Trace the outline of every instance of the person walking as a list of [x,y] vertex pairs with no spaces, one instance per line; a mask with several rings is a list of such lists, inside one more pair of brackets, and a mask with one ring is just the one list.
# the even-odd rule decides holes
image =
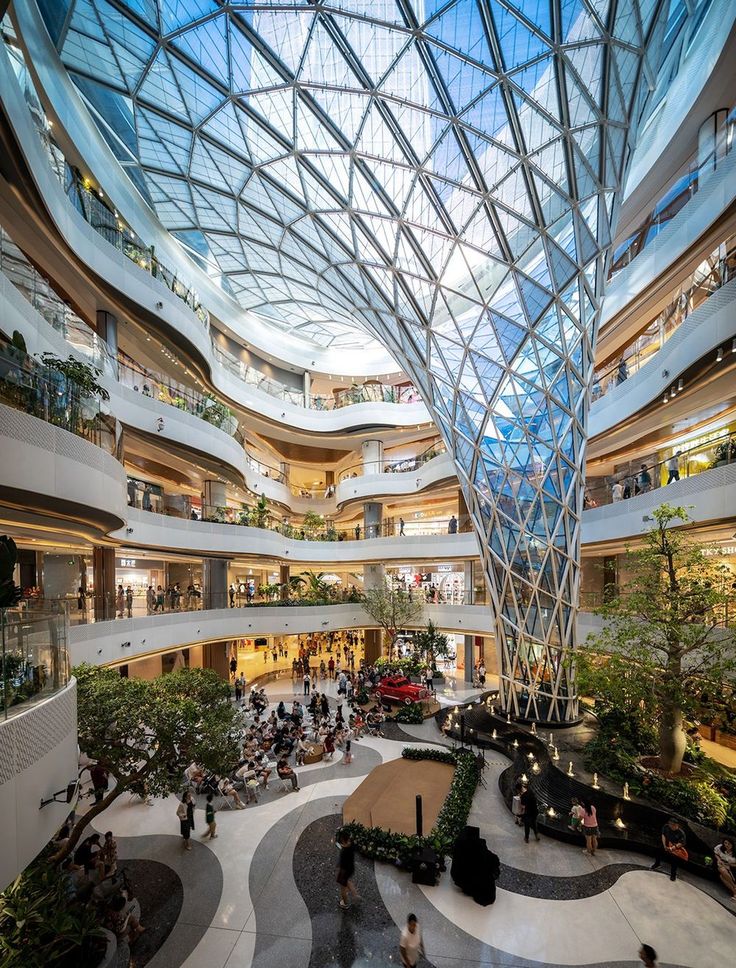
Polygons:
[[456,516],[453,514],[448,524],[448,534],[456,534],[458,527],[458,522]]
[[404,537],[405,533],[405,522],[402,516],[399,519],[399,535]]
[[121,618],[123,617],[125,605],[125,595],[124,590],[122,584],[118,586],[116,598],[116,604],[118,617]]
[[155,608],[156,599],[154,590],[152,585],[148,585],[146,593],[146,602],[147,614],[152,614]]
[[207,830],[203,835],[203,839],[207,839],[208,835],[210,839],[217,839],[215,813],[213,802],[213,793],[208,793],[206,798],[205,815],[205,821],[207,826]]
[[95,803],[101,802],[108,788],[109,777],[109,773],[107,769],[98,763],[96,763],[89,770],[93,788]]
[[334,659],[331,655],[328,662],[328,666],[329,678],[332,680],[335,676],[335,663]]
[[235,584],[231,583],[228,590],[229,601],[229,605],[232,609],[235,604],[236,588]]
[[345,910],[349,908],[349,895],[352,894],[355,899],[360,899],[353,880],[355,868],[355,848],[349,835],[345,830],[338,833],[337,842],[340,849],[338,863],[336,879],[339,886],[339,907]]
[[533,830],[536,841],[540,840],[538,832],[538,802],[535,794],[527,785],[522,785],[522,791],[520,797],[521,805],[523,809],[522,820],[523,818],[525,844],[529,842],[529,835],[531,830]]
[[624,499],[624,487],[620,481],[616,481],[612,486],[611,492],[612,502],[617,503]]
[[678,481],[680,480],[679,463],[679,456],[680,452],[678,449],[667,462],[666,466],[668,471],[668,477],[667,484]]
[[478,677],[480,684],[481,688],[485,688],[486,678],[486,669],[485,665],[483,661],[481,661],[478,668]]
[[183,795],[181,801],[177,807],[177,816],[180,822],[180,829],[184,846],[186,850],[192,850],[190,841],[191,831],[194,830],[194,804],[191,792],[187,790]]
[[421,930],[416,915],[411,912],[407,918],[407,923],[401,934],[399,946],[401,965],[405,968],[414,968],[418,963],[420,957],[425,957],[425,954]]
[[309,696],[310,694],[311,680],[309,671],[306,671],[303,677],[303,692],[304,696]]
[[582,829],[585,838],[586,846],[583,852],[588,854],[594,857],[598,844],[599,829],[597,819],[597,813],[595,805],[589,800],[583,800]]
[[670,863],[670,880],[675,881],[677,877],[677,872],[679,861],[688,859],[688,853],[686,847],[686,835],[677,817],[671,817],[663,826],[661,832],[661,846],[657,852],[654,863],[651,867],[652,871],[658,869],[666,856]]
[[646,464],[642,464],[637,478],[638,492],[641,493],[648,493],[652,487],[652,479]]

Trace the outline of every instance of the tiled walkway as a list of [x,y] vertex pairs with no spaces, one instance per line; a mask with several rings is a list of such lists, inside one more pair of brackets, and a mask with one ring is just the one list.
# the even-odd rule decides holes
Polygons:
[[[124,858],[147,856],[174,868],[184,884],[184,902],[176,926],[158,954],[148,964],[153,968],[368,968],[398,964],[398,931],[410,909],[418,915],[424,930],[428,961],[435,968],[475,968],[579,965],[635,967],[639,944],[644,940],[659,950],[661,966],[716,968],[732,963],[736,942],[736,908],[716,886],[688,876],[673,884],[665,875],[648,871],[643,856],[610,850],[591,858],[574,847],[547,839],[526,845],[498,793],[497,777],[508,763],[499,755],[489,757],[482,787],[477,790],[471,818],[504,864],[496,904],[482,908],[457,891],[447,873],[436,888],[417,887],[408,875],[389,866],[360,861],[357,875],[364,898],[346,913],[336,907],[334,832],[340,821],[341,804],[377,763],[401,756],[402,740],[367,738],[354,745],[355,760],[348,768],[339,761],[300,769],[300,792],[267,794],[257,806],[218,813],[218,840],[203,842],[195,831],[194,851],[182,852],[173,798],[146,806],[123,797],[99,820],[99,830],[114,829]],[[403,727],[420,742],[442,740],[432,720],[419,727]],[[444,702],[466,701],[473,692],[449,679]],[[267,687],[270,699],[292,698],[291,681],[278,680]]]

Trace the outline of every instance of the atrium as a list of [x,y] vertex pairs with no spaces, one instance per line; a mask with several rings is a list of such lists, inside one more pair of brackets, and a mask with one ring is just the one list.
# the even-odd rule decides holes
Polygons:
[[560,966],[722,968],[736,944],[736,0],[0,0],[0,680],[0,968],[384,968],[556,968]]

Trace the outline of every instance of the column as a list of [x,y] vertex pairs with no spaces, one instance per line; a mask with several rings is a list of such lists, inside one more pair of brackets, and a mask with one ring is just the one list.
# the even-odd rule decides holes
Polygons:
[[365,629],[364,651],[366,664],[371,666],[382,654],[382,629]]
[[280,570],[279,581],[281,585],[281,589],[280,596],[282,601],[288,600],[289,592],[290,566],[288,565],[280,565]]
[[206,480],[204,483],[204,489],[202,497],[203,505],[203,519],[211,518],[213,509],[223,507],[227,505],[226,490],[226,486],[223,482],[215,480]]
[[115,549],[111,547],[94,546],[93,551],[94,605],[94,616],[96,621],[114,618],[115,612]]
[[114,314],[106,310],[98,310],[96,316],[96,326],[97,332],[106,345],[106,349],[103,348],[101,363],[104,372],[117,376],[118,332],[118,321]]
[[466,634],[464,637],[464,681],[472,683],[473,679],[474,655],[474,636]]
[[473,530],[473,526],[472,521],[464,495],[461,489],[458,489],[458,532],[465,533]]
[[368,502],[364,504],[364,533],[366,538],[372,538],[381,536],[382,530],[382,513],[383,507],[381,503],[373,502]]
[[224,642],[209,643],[203,644],[203,664],[204,668],[212,669],[217,672],[221,679],[229,681],[228,642]]
[[303,377],[303,387],[305,407],[310,409],[311,405],[311,374],[309,371],[305,371]]
[[203,608],[209,609],[224,608],[228,607],[228,560],[220,558],[205,558],[203,562]]
[[383,472],[383,442],[380,440],[365,440],[361,445],[363,469],[363,474],[378,474]]
[[463,562],[464,584],[464,604],[474,604],[474,564],[472,560]]

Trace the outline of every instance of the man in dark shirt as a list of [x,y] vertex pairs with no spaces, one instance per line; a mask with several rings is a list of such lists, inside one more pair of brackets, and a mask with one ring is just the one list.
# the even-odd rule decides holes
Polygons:
[[673,881],[677,879],[677,872],[679,861],[687,858],[687,854],[685,849],[686,841],[685,833],[678,819],[672,817],[663,825],[661,833],[661,846],[657,851],[655,862],[650,869],[655,870],[659,868],[664,859],[668,860],[670,864],[670,879]]
[[530,830],[534,831],[536,841],[540,840],[537,824],[538,808],[538,803],[535,793],[528,786],[523,786],[520,801],[523,808],[523,813],[522,817],[524,826],[525,843],[529,843],[529,838]]
[[104,767],[99,764],[95,764],[90,769],[90,776],[93,787],[95,802],[100,802],[103,798],[108,786],[109,773]]
[[343,831],[339,834],[337,839],[340,849],[336,879],[339,886],[340,894],[339,906],[343,909],[349,908],[349,893],[352,893],[354,897],[358,897],[357,891],[352,880],[355,868],[355,849],[349,834]]

